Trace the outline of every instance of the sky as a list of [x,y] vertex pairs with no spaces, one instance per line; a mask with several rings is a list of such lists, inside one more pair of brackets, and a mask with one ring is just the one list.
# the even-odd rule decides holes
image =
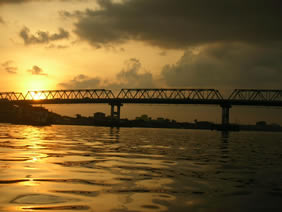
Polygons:
[[[236,88],[277,89],[282,89],[282,1],[274,0],[152,0],[0,0],[0,69],[1,73],[0,84],[0,91],[21,91],[51,89],[105,88],[117,91],[122,88],[215,88],[226,94]],[[122,109],[122,116],[134,117],[146,113],[153,116],[164,116],[179,120],[210,119],[220,122],[220,108],[197,106],[148,106],[127,106]],[[264,119],[282,123],[281,109],[245,108],[233,108],[230,119],[234,122],[249,122]],[[71,114],[79,113],[90,114],[98,110],[109,112],[108,106],[79,105],[81,106],[51,106],[55,112]]]

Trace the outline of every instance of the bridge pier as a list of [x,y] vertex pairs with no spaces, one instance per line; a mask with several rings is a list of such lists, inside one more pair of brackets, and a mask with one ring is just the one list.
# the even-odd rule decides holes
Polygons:
[[231,107],[231,105],[227,104],[229,105],[221,105],[222,111],[222,126],[228,126],[229,124],[229,110]]
[[121,106],[124,106],[120,103],[114,103],[110,104],[111,106],[111,119],[112,121],[116,121],[119,122],[120,120],[120,110]]

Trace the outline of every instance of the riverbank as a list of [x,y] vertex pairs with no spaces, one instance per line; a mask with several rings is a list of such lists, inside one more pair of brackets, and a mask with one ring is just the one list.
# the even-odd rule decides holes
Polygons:
[[30,105],[25,105],[17,106],[10,104],[0,104],[0,123],[7,123],[24,125],[43,126],[48,126],[53,124],[58,125],[79,125],[92,126],[115,127],[140,128],[162,128],[185,129],[213,130],[224,131],[261,131],[282,132],[282,127],[277,124],[268,124],[264,121],[258,122],[254,125],[243,125],[235,124],[223,125],[207,121],[199,121],[195,120],[194,123],[186,122],[179,122],[165,118],[161,117],[154,119],[146,115],[141,115],[140,117],[136,117],[134,120],[124,119],[117,120],[110,117],[103,113],[99,112],[95,113],[94,116],[85,117],[81,115],[77,114],[76,117],[63,116],[49,111],[45,108],[41,107],[34,107]]

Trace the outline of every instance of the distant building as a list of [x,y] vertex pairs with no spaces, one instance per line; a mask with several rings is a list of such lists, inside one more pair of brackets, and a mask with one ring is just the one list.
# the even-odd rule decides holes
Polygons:
[[214,123],[206,121],[199,121],[195,120],[195,123],[197,127],[202,128],[212,128],[214,125]]
[[147,121],[151,121],[152,119],[152,118],[145,114],[141,115],[140,117],[136,117],[136,120]]
[[256,126],[266,126],[268,124],[264,121],[258,121],[257,123],[256,121]]
[[159,116],[156,120],[159,122],[164,122],[166,120],[164,118],[160,117]]
[[94,119],[97,120],[105,120],[106,118],[106,117],[105,113],[100,112],[96,112],[95,114],[94,112]]
[[166,118],[159,117],[155,120],[158,122],[162,123],[163,122],[167,122],[165,123],[170,122],[170,120]]
[[277,128],[277,129],[281,127],[279,124],[275,123],[271,123],[269,126],[273,128]]

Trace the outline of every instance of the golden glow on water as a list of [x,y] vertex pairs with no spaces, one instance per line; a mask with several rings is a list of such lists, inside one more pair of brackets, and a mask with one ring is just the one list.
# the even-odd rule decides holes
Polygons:
[[31,186],[35,187],[36,186],[40,186],[40,183],[33,180],[35,179],[32,178],[28,178],[30,179],[26,179],[28,180],[21,183],[19,184],[22,184],[24,186]]
[[[252,189],[262,184],[252,185],[250,179],[255,178],[250,171],[256,167],[249,164],[258,162],[262,166],[268,167],[267,160],[251,161],[260,150],[260,157],[264,154],[261,141],[266,141],[267,136],[252,134],[242,141],[235,136],[232,143],[228,143],[226,139],[222,140],[219,132],[204,132],[183,130],[137,129],[116,129],[92,127],[64,126],[38,127],[10,125],[0,125],[0,151],[1,155],[0,190],[4,195],[0,195],[0,211],[10,212],[25,211],[101,211],[105,212],[116,211],[194,211],[202,208],[217,207],[230,208],[240,198],[252,199]],[[275,163],[271,158],[277,158],[281,153],[279,149],[281,145],[279,134],[274,134],[270,142],[276,142],[276,148],[271,149],[267,155],[262,156]],[[248,140],[254,136],[253,145],[257,151],[249,151]],[[273,174],[271,180],[273,185],[280,185],[280,174],[276,179]],[[244,169],[248,165],[252,166],[250,170]],[[280,161],[277,161],[277,167],[281,167]],[[264,190],[266,186],[258,188]],[[266,200],[270,196],[263,196]],[[231,157],[237,157],[236,161]],[[276,188],[279,197],[280,193]]]
[[[124,204],[131,210],[142,210],[142,204],[149,205],[148,211],[161,211],[166,208],[163,206],[155,206],[152,202],[153,194],[134,194],[134,190],[145,189],[161,190],[162,184],[166,184],[172,182],[164,180],[158,182],[159,186],[154,181],[153,185],[140,182],[135,184],[138,188],[131,188],[131,182],[135,180],[135,174],[147,174],[146,170],[134,170],[136,167],[152,169],[164,168],[161,162],[147,159],[141,153],[135,161],[126,158],[130,154],[120,153],[113,155],[106,150],[95,156],[94,152],[109,145],[113,147],[118,145],[116,135],[109,135],[104,133],[95,135],[97,137],[96,142],[81,142],[81,134],[73,134],[73,129],[67,133],[63,132],[64,136],[60,133],[60,127],[44,127],[14,126],[9,134],[13,135],[11,141],[16,147],[13,151],[7,153],[9,158],[24,158],[18,162],[13,161],[9,162],[10,169],[5,169],[6,175],[0,175],[0,179],[13,182],[15,183],[5,185],[4,190],[12,203],[4,203],[6,211],[21,211],[46,210],[72,210],[69,208],[80,208],[84,209],[95,208],[99,208],[99,211],[110,211],[114,208],[122,208]],[[1,203],[6,202],[0,198]],[[93,197],[96,201],[91,201]],[[77,142],[80,143],[77,147]],[[15,207],[10,208],[11,205]]]

